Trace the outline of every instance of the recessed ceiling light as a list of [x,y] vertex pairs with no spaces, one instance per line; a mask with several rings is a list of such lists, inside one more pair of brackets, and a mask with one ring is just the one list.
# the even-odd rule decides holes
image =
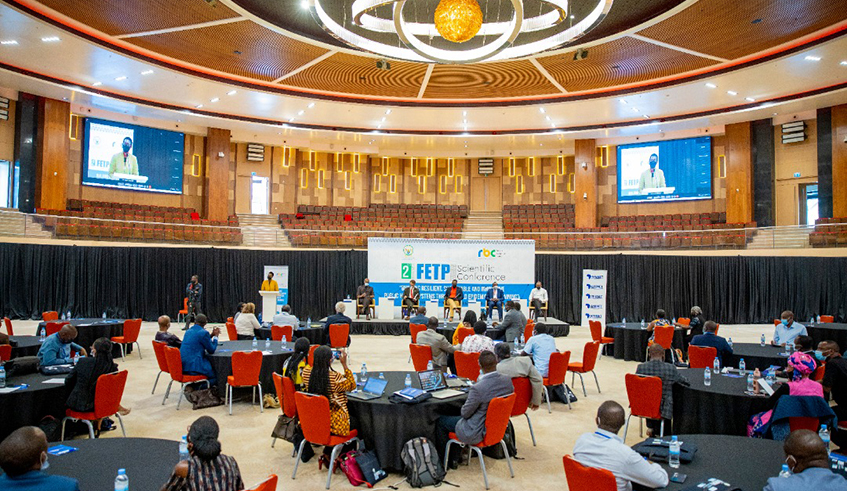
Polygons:
[[570,19],[574,20],[572,19],[575,19],[575,15],[571,15],[570,18]]
[[229,96],[235,95],[237,92],[236,90],[232,90],[227,93],[228,97]]
[[314,107],[315,105],[315,103],[313,102],[309,104],[308,104],[307,108],[309,108],[309,109]]
[[47,37],[43,37],[40,39],[44,42],[56,42],[60,41],[60,38],[57,36],[51,36]]
[[387,109],[385,113],[386,115],[390,115],[391,111],[392,111],[391,109]]
[[210,102],[214,103],[219,101],[219,98],[217,97],[210,99]]
[[141,75],[145,76],[153,74],[155,72],[152,70],[146,70],[141,72]]
[[755,99],[751,97],[746,97],[745,100],[749,102],[755,102],[756,99]]
[[706,83],[705,86],[712,89],[717,88],[717,85],[716,85],[712,83]]
[[98,81],[92,84],[92,86],[98,86],[102,85],[102,82]]
[[203,104],[199,104],[194,107],[197,109],[199,109],[203,107]]
[[305,0],[301,1],[301,7],[304,9],[309,9],[310,7],[310,3],[308,0]]
[[297,114],[298,116],[302,116],[303,115],[305,111],[304,110],[300,110]]
[[539,110],[541,113],[545,113],[546,112],[544,108],[542,107],[540,107]]
[[640,111],[636,108],[634,107],[631,109],[635,112],[639,112]]
[[463,111],[463,116],[466,116],[467,115],[467,111]]
[[115,81],[122,81],[127,79],[129,77],[125,76],[120,76],[115,78]]
[[645,115],[642,116],[646,119],[649,119],[650,117],[650,116],[645,114]]
[[0,45],[17,45],[18,43],[18,41],[14,40],[2,40],[4,41],[0,41]]
[[293,116],[291,119],[290,117],[288,121],[290,122],[293,122],[294,120]]
[[732,96],[736,96],[738,92],[730,90],[726,92],[728,93],[727,94]]
[[551,121],[551,118],[548,116],[545,117],[547,121]]
[[377,129],[381,129],[382,125],[383,124],[378,124],[377,127]]
[[627,104],[627,101],[624,99],[620,99],[619,102],[623,104]]
[[809,55],[804,58],[807,61],[820,61],[821,59],[821,57],[812,55]]
[[845,66],[847,66],[847,61],[842,61],[841,60],[840,65]]
[[386,118],[384,116],[381,120],[381,122],[385,122]]

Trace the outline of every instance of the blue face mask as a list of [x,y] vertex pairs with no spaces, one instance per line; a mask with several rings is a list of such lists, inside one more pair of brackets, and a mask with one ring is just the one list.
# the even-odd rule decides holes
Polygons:
[[820,361],[825,361],[826,359],[821,350],[816,350],[814,353],[815,358]]
[[782,319],[781,321],[782,325],[787,326],[788,326],[789,322],[788,319]]

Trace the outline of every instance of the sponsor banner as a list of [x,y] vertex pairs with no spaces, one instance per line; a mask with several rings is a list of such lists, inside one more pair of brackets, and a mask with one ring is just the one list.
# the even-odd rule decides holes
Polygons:
[[527,298],[535,282],[535,242],[530,240],[489,241],[466,240],[368,238],[368,276],[377,298],[394,298],[399,306],[403,291],[413,279],[421,293],[421,305],[430,300],[442,301],[446,290],[455,279],[464,292],[464,306],[470,301],[478,301],[484,304],[484,297],[493,282],[497,282],[507,299]]
[[263,282],[266,279],[269,272],[274,272],[274,279],[277,283],[279,287],[279,295],[277,298],[277,302],[276,313],[279,313],[284,305],[289,303],[288,295],[289,277],[289,273],[288,266],[272,266],[266,265],[264,268]]
[[607,278],[608,272],[605,270],[583,270],[583,284],[581,302],[582,309],[581,326],[588,327],[588,320],[600,321],[601,325],[605,328],[605,323],[607,300]]

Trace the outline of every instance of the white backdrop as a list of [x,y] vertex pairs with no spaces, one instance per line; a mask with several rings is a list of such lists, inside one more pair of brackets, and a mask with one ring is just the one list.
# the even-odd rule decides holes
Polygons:
[[589,319],[599,321],[605,329],[605,321],[607,301],[607,281],[608,271],[604,270],[583,270],[583,284],[581,301],[582,311],[581,321],[582,326],[587,327]]
[[277,298],[276,314],[280,312],[283,305],[288,304],[288,285],[289,275],[288,266],[276,266],[264,265],[264,274],[263,281],[266,279],[269,272],[274,272],[274,279],[277,283],[279,287],[279,295]]

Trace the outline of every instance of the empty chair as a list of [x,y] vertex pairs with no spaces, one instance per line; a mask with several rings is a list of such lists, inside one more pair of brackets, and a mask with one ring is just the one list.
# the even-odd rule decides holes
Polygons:
[[262,481],[253,487],[248,489],[247,491],[276,491],[278,483],[278,477],[276,474],[272,474],[266,479]]
[[180,317],[181,316],[187,316],[188,312],[188,298],[186,297],[185,296],[184,301],[183,307],[182,309],[178,311],[177,322],[181,322]]
[[479,357],[480,353],[476,352],[470,353],[455,351],[454,356],[457,375],[462,378],[466,378],[475,382],[479,376]]
[[823,323],[833,323],[834,321],[834,316],[830,315],[820,315],[820,322]]
[[602,325],[599,321],[593,320],[589,320],[589,324],[590,330],[592,336],[592,340],[600,343],[603,348],[608,344],[614,344],[614,337],[606,337],[602,335]]
[[694,345],[690,345],[688,350],[689,364],[689,368],[711,368],[717,355],[717,349],[713,347],[699,347]]
[[664,424],[664,420],[661,415],[662,393],[662,380],[658,377],[647,377],[634,374],[625,374],[625,383],[630,406],[630,411],[625,428],[623,438],[625,442],[628,429],[629,419],[633,416],[639,417],[640,423],[640,430],[639,435],[643,434],[643,418],[646,418],[661,421],[660,430],[660,436],[663,436]]
[[229,407],[229,414],[232,415],[232,410],[233,388],[249,386],[253,388],[253,404],[255,404],[256,389],[258,387],[260,407],[260,411],[263,412],[263,396],[261,384],[259,378],[261,370],[263,355],[262,351],[253,351],[249,352],[237,351],[232,354],[232,362],[231,360],[233,375],[227,376],[226,389],[226,401]]
[[238,338],[237,330],[235,325],[234,322],[226,322],[225,326],[227,331],[228,339],[231,341],[236,341]]
[[617,491],[617,483],[614,474],[608,470],[584,466],[568,455],[563,456],[563,463],[569,490],[578,491],[585,490],[598,491]]
[[329,460],[329,466],[326,484],[326,489],[329,489],[336,459],[344,445],[354,440],[358,450],[359,442],[357,435],[357,430],[352,430],[345,436],[331,435],[330,410],[329,401],[325,396],[309,394],[302,392],[295,392],[295,403],[297,407],[304,438],[299,447],[292,476],[292,480],[296,478],[296,474],[304,447],[307,443],[333,447],[331,456]]
[[293,342],[293,326],[288,325],[280,326],[273,325],[271,329],[271,339],[275,341],[281,341],[283,337],[289,342]]
[[[547,387],[564,386],[571,353],[569,350],[564,352],[555,352],[551,354],[548,367],[548,376],[543,378],[544,392],[548,408],[548,413],[552,412],[549,392]],[[567,401],[568,407],[572,410],[571,404],[566,389],[565,394]]]
[[8,317],[4,317],[3,319],[6,330],[8,335],[10,336],[14,336],[13,326],[11,321]]
[[42,319],[44,322],[55,321],[59,319],[59,317],[58,312],[54,311],[48,311],[42,313]]
[[182,367],[181,354],[179,349],[173,347],[165,346],[164,349],[168,366],[168,371],[171,377],[163,399],[162,405],[164,405],[168,397],[172,383],[175,381],[181,384],[180,393],[177,406],[177,410],[179,410],[179,406],[184,395],[184,388],[186,383],[205,382],[206,386],[210,387],[208,379],[202,375],[187,375],[183,373]]
[[514,388],[515,400],[511,412],[511,417],[525,415],[530,431],[533,446],[536,446],[536,441],[530,417],[527,411],[531,402],[532,396],[532,388],[531,383],[528,377],[517,377],[512,379],[512,383]]
[[138,342],[138,338],[142,322],[142,319],[128,319],[124,321],[123,332],[123,336],[116,336],[111,338],[111,341],[120,345],[122,360],[125,358],[126,349],[126,345],[136,344],[138,348],[139,358],[141,359],[140,345]]
[[126,383],[128,371],[124,370],[118,372],[99,376],[95,388],[95,397],[94,410],[90,412],[77,412],[66,408],[66,415],[62,420],[61,440],[64,441],[65,425],[68,420],[75,421],[82,421],[88,426],[90,439],[95,438],[92,422],[107,417],[117,416],[124,437],[126,437],[124,426],[119,412],[120,404]]
[[348,324],[332,324],[329,326],[330,348],[342,348],[348,346],[350,325]]
[[579,375],[581,380],[584,396],[588,397],[587,394],[582,374],[585,373],[591,372],[594,377],[598,389],[598,393],[601,393],[599,383],[594,369],[599,349],[599,342],[593,341],[585,344],[583,354],[583,358],[581,362],[577,362],[569,363],[568,369],[572,374],[572,386],[574,383],[575,375]]
[[164,349],[168,345],[164,342],[152,341],[154,352],[157,362],[159,369],[159,373],[157,374],[151,394],[153,394],[157,385],[161,373],[169,373],[167,362]]
[[418,372],[427,370],[427,363],[432,361],[432,351],[430,346],[428,345],[410,344],[409,347],[414,368]]

